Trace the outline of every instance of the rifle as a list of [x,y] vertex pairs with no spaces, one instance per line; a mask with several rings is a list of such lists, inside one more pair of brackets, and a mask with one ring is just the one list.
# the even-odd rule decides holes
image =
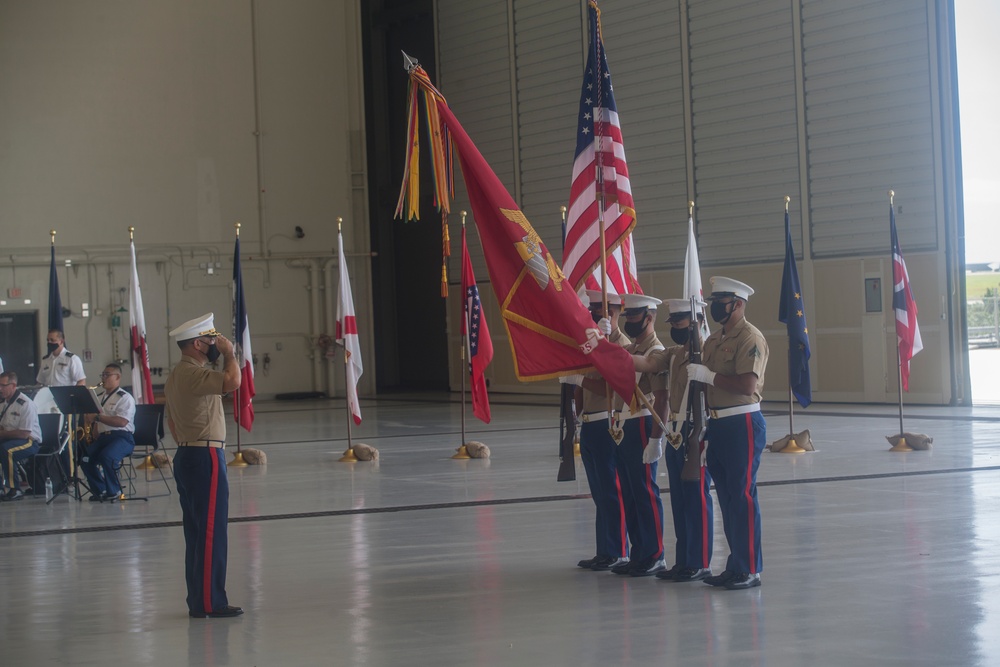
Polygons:
[[[701,481],[702,457],[702,443],[707,427],[708,418],[707,399],[707,388],[704,383],[691,381],[689,389],[689,395],[687,419],[689,428],[686,444],[685,460],[681,473],[681,480],[686,481]],[[691,296],[691,317],[689,339],[689,364],[702,364],[702,345],[697,318],[696,298]]]
[[575,468],[575,436],[577,428],[577,421],[575,405],[575,386],[570,384],[562,384],[561,389],[560,418],[560,463],[557,475],[557,481],[572,481],[576,479]]

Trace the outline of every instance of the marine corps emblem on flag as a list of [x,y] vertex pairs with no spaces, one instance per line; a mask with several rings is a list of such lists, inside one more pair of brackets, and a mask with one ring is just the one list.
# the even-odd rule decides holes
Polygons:
[[506,218],[520,226],[526,233],[520,242],[514,243],[518,253],[542,290],[546,289],[551,278],[557,291],[562,291],[562,281],[566,279],[546,248],[544,260],[541,253],[544,247],[539,236],[521,211],[501,208],[500,210]]

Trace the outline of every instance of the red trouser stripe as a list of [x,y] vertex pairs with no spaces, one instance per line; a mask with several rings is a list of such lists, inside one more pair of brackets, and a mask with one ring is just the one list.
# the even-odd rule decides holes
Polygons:
[[209,448],[212,469],[210,489],[207,513],[207,520],[205,536],[205,543],[203,583],[204,610],[208,613],[213,612],[212,601],[212,581],[214,534],[219,470],[218,469],[218,458],[214,449]]
[[[710,550],[708,527],[708,515],[705,489],[705,483],[706,467],[701,465],[699,479],[699,499],[701,519],[702,559],[701,568],[707,568],[709,563],[709,548]],[[698,444],[700,449],[704,447],[703,442]]]
[[616,470],[615,475],[615,482],[618,501],[618,506],[620,517],[620,550],[619,557],[624,558],[628,556],[626,516],[625,515],[624,501],[620,479]]
[[749,564],[751,573],[756,573],[755,534],[755,516],[753,499],[751,493],[751,483],[754,452],[754,445],[752,417],[752,413],[745,413],[745,424],[747,436],[747,453],[746,480],[744,494],[747,505]]

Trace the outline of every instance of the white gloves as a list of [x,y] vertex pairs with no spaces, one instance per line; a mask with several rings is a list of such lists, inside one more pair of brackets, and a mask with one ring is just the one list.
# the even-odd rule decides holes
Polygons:
[[582,384],[584,377],[581,373],[576,375],[568,375],[559,377],[559,382],[563,384],[569,384],[578,386],[582,386]]
[[611,323],[609,319],[605,317],[599,320],[597,324],[598,328],[602,333],[606,337],[611,335],[612,330]]
[[714,386],[714,380],[716,373],[710,370],[706,366],[699,364],[690,364],[687,368],[688,377],[689,381],[700,382]]
[[651,438],[643,451],[642,459],[644,464],[651,464],[657,461],[663,456],[664,448],[665,436],[662,435],[657,438]]

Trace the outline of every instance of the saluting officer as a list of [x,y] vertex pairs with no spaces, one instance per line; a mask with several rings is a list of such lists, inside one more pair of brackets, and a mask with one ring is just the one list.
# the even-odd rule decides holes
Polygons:
[[91,501],[114,501],[121,498],[122,493],[115,470],[124,457],[131,455],[135,445],[133,436],[136,405],[134,398],[120,386],[122,369],[120,365],[113,363],[107,365],[101,375],[103,391],[99,396],[101,412],[88,417],[96,436],[86,449],[86,453],[80,460],[91,489]]
[[[628,530],[632,543],[632,558],[630,563],[611,569],[617,574],[628,574],[632,576],[649,576],[665,570],[663,542],[663,511],[659,488],[656,481],[657,462],[662,455],[665,436],[660,426],[653,419],[648,409],[640,404],[633,413],[626,404],[619,413],[618,420],[623,432],[622,439],[616,451],[616,462],[624,493],[631,496],[635,509],[634,525],[630,524]],[[629,349],[634,355],[645,356],[665,349],[654,332],[656,310],[661,301],[653,297],[636,294],[625,294],[623,298],[625,321],[624,333],[635,341]],[[666,375],[652,372],[643,372],[638,379],[638,388],[662,418],[666,414],[667,402]]]
[[35,404],[19,391],[17,373],[9,371],[0,375],[0,396],[3,400],[2,409],[0,413],[0,454],[2,454],[2,467],[0,478],[5,476],[8,490],[0,496],[0,500],[9,501],[21,500],[23,496],[19,483],[17,463],[37,453],[41,439],[41,431]]
[[[213,313],[185,322],[170,332],[184,355],[168,376],[165,388],[168,425],[178,447],[174,462],[174,474],[183,515],[183,525],[186,544],[185,569],[189,615],[196,618],[234,617],[243,613],[243,608],[229,605],[225,588],[228,548],[227,530],[229,490],[224,450],[226,431],[221,395],[235,390],[240,386],[241,378],[232,343],[215,330]],[[205,366],[221,357],[224,361],[223,371],[217,371]]]
[[[683,481],[681,475],[685,460],[687,436],[691,426],[687,421],[688,388],[690,384],[686,369],[689,362],[689,339],[692,317],[690,299],[667,299],[670,335],[674,345],[645,357],[633,356],[637,372],[667,373],[669,409],[665,422],[668,428],[664,458],[668,473],[671,507],[676,541],[674,566],[655,575],[660,579],[681,582],[701,580],[711,575],[709,567],[712,553],[713,531],[713,505],[710,494],[711,476],[702,468],[702,480],[698,482]],[[707,305],[699,301],[698,306]]]
[[761,519],[756,484],[756,475],[766,440],[766,423],[759,409],[768,355],[768,346],[761,332],[745,319],[745,306],[754,289],[744,283],[727,277],[711,277],[711,314],[714,321],[722,325],[705,343],[703,353],[704,365],[689,364],[688,369],[689,380],[707,383],[711,416],[706,436],[707,443],[706,464],[715,484],[730,553],[725,569],[721,574],[705,578],[706,583],[731,589],[743,589],[759,586],[762,567],[761,540]]
[[47,333],[47,354],[43,357],[40,369],[36,379],[37,383],[47,387],[82,386],[86,386],[86,377],[80,357],[65,349],[64,333],[56,328]]
[[[624,499],[615,461],[617,445],[609,431],[609,414],[605,383],[598,374],[592,373],[587,379],[580,377],[583,385],[580,442],[580,452],[592,498],[596,507],[596,556],[580,561],[577,566],[598,571],[607,570],[629,562],[629,540],[627,525],[634,519],[634,506],[630,495]],[[626,348],[631,342],[619,329],[619,319],[622,308],[620,295],[608,293],[608,317],[603,317],[602,292],[595,290],[587,290],[584,299],[590,310],[593,319],[604,336],[612,343]],[[633,517],[627,520],[626,514]]]

